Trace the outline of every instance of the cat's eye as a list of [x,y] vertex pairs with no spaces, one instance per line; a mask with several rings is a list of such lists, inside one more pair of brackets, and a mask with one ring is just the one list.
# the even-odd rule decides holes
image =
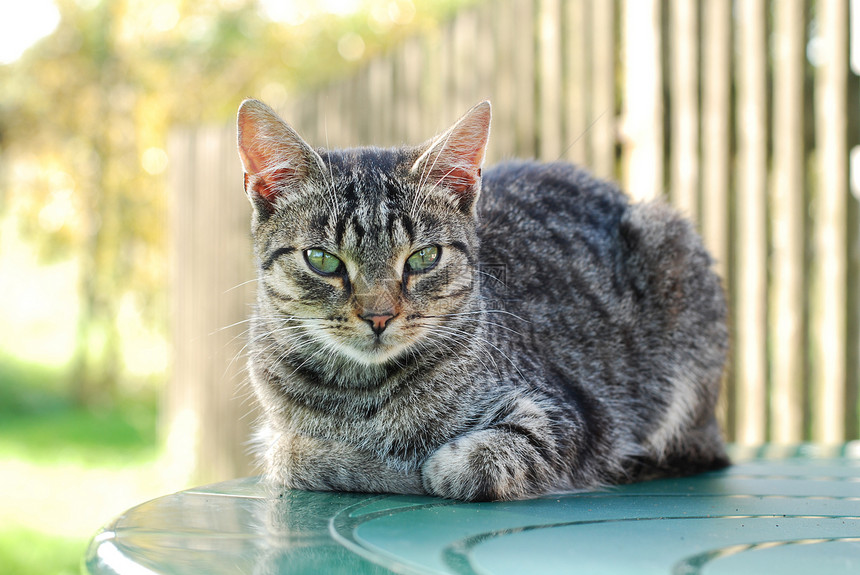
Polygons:
[[415,252],[407,258],[406,267],[407,272],[422,272],[430,270],[438,261],[441,251],[440,246],[427,246]]
[[341,272],[343,264],[341,260],[332,254],[324,250],[316,248],[312,248],[304,251],[305,258],[309,266],[316,272],[323,275],[333,275]]

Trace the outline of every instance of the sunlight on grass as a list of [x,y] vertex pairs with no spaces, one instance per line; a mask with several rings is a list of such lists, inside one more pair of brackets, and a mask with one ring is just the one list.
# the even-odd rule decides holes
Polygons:
[[[103,526],[127,509],[156,497],[188,487],[188,475],[176,475],[176,465],[172,465],[151,446],[130,448],[130,454],[117,447],[112,452],[107,446],[94,450],[89,446],[90,440],[82,441],[79,451],[72,448],[72,439],[66,437],[67,448],[51,460],[37,449],[37,456],[28,458],[21,457],[22,447],[15,448],[16,456],[11,456],[8,450],[12,443],[5,433],[0,433],[0,554],[0,570],[4,573],[27,574],[77,573],[89,539]],[[80,425],[85,417],[66,418],[68,428],[82,437],[86,436]],[[62,435],[63,424],[57,423],[54,430]],[[92,423],[82,426],[93,428]]]
[[151,499],[187,487],[187,478],[170,477],[164,470],[171,468],[158,459],[120,469],[93,467],[72,463],[36,464],[22,460],[5,458],[0,455],[0,560],[1,572],[20,575],[76,574],[90,538],[103,526],[127,509]]
[[168,461],[157,441],[155,392],[152,388],[124,398],[116,407],[97,409],[86,409],[75,406],[63,388],[64,373],[61,367],[23,361],[0,351],[0,574],[40,575],[77,573],[88,542],[98,529],[127,509],[150,499],[188,487],[187,468]]
[[0,527],[0,564],[2,573],[65,573],[71,564],[76,572],[88,540],[102,526],[128,508],[158,496],[187,487],[188,479],[176,465],[169,464],[157,446],[155,401],[153,393],[132,397],[112,409],[91,410],[74,407],[57,382],[63,378],[60,368],[23,362],[0,353]]
[[103,525],[130,507],[184,487],[184,482],[162,472],[166,467],[158,460],[121,469],[99,468],[70,463],[48,464],[37,464],[17,459],[0,459],[0,492],[3,498],[0,507],[0,525],[7,527],[11,525],[50,536],[72,538],[90,537]]
[[86,539],[79,539],[49,536],[39,532],[6,526],[0,527],[0,563],[5,573],[17,575],[77,575],[80,571],[80,562],[81,550],[86,544]]

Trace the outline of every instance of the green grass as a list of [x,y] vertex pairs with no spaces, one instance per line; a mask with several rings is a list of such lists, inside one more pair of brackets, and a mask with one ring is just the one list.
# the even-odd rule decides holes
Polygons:
[[0,533],[0,567],[3,573],[19,575],[77,575],[80,571],[80,566],[87,539],[73,539],[51,536],[25,529],[2,529]]
[[40,463],[61,460],[83,461],[94,466],[113,467],[150,459],[156,455],[156,411],[153,395],[126,399],[118,405],[102,408],[83,408],[75,405],[63,388],[64,374],[60,368],[22,363],[0,355],[0,457],[14,457]]
[[10,475],[0,480],[0,552],[0,573],[22,575],[56,575],[77,574],[88,542],[97,528],[125,509],[115,507],[116,493],[126,494],[140,488],[130,480],[137,476],[154,476],[159,454],[156,438],[156,404],[153,391],[128,398],[111,407],[87,409],[76,406],[65,389],[67,380],[63,368],[23,363],[0,353],[0,463]]

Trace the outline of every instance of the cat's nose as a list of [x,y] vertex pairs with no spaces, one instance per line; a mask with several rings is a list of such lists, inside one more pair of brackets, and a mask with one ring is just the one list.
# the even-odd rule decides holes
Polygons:
[[370,325],[373,331],[377,336],[381,335],[389,323],[395,316],[396,314],[390,311],[386,311],[382,312],[368,312],[359,316],[359,317]]

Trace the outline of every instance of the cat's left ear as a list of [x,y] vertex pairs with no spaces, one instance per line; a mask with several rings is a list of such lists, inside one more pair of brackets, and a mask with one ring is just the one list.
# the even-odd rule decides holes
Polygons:
[[481,186],[481,170],[485,155],[489,136],[491,116],[491,107],[489,101],[484,101],[475,106],[448,130],[425,145],[427,147],[412,166],[411,171],[421,176],[422,181],[430,185],[443,187],[449,191],[463,211],[474,213],[475,205]]

